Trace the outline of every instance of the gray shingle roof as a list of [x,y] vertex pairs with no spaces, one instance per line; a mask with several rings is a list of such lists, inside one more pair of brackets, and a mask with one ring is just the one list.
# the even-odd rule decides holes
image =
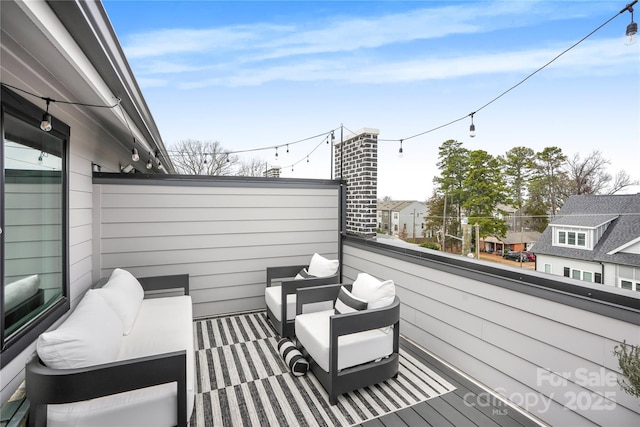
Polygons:
[[[619,253],[608,255],[611,251],[635,239],[640,237],[640,194],[633,195],[607,195],[571,196],[544,232],[536,244],[533,250],[537,253],[581,260],[605,262],[627,265],[640,266],[640,255],[624,253]],[[552,225],[574,226],[581,227],[594,227],[607,222],[611,223],[592,251],[567,247],[552,246]]]

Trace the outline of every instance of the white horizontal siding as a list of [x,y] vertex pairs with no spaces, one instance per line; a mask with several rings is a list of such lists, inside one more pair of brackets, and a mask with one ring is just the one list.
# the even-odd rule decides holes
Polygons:
[[106,277],[116,267],[126,268],[136,275],[143,276],[189,273],[195,316],[200,317],[264,308],[264,290],[267,266],[271,266],[307,263],[313,253],[317,252],[329,257],[337,258],[339,237],[339,189],[337,185],[309,188],[284,187],[280,185],[272,187],[241,185],[240,179],[235,186],[193,186],[96,184],[94,194],[98,195],[100,226],[94,229],[99,235],[101,245],[98,270]]
[[[520,406],[553,425],[638,425],[640,410],[635,399],[621,391],[617,385],[612,386],[597,378],[591,385],[579,377],[584,373],[599,376],[618,372],[617,360],[612,352],[616,344],[624,340],[635,345],[640,344],[640,327],[604,316],[475,280],[376,253],[346,244],[344,248],[344,275],[347,282],[355,279],[358,272],[364,271],[383,279],[394,279],[401,302],[401,332],[448,362],[517,403],[526,402]],[[545,375],[549,372],[570,374],[565,386],[553,386]],[[582,399],[573,411],[565,408],[575,396]],[[592,393],[610,393],[614,400],[604,400]],[[598,410],[596,403],[616,407],[612,410]],[[548,409],[542,403],[542,397],[552,402]],[[589,399],[594,407],[582,408]]]

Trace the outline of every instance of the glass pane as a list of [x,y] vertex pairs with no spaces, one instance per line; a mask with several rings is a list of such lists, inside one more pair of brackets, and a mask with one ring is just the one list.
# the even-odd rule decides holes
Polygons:
[[576,236],[574,232],[569,232],[567,233],[568,241],[567,243],[570,245],[575,245],[576,243]]
[[578,240],[577,242],[578,246],[585,246],[586,236],[584,233],[578,233],[577,236]]
[[565,244],[566,242],[566,233],[564,232],[559,232],[559,243],[561,244]]
[[589,282],[592,282],[592,273],[590,272],[583,272],[583,276],[582,280]]
[[631,281],[621,280],[621,288],[626,289],[632,290],[632,283]]
[[581,276],[581,271],[579,270],[572,270],[572,278],[580,280]]
[[6,113],[5,120],[4,159],[4,183],[5,197],[4,204],[5,224],[3,229],[5,246],[4,297],[5,339],[43,312],[63,296],[63,228],[64,201],[63,194],[63,141]]

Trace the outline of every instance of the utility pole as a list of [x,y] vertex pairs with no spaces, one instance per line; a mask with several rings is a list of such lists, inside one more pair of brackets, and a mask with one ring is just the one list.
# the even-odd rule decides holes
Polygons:
[[445,192],[444,197],[443,220],[442,233],[442,249],[445,253],[446,251],[446,243],[445,245],[446,237],[446,213],[447,205],[446,201],[447,197]]

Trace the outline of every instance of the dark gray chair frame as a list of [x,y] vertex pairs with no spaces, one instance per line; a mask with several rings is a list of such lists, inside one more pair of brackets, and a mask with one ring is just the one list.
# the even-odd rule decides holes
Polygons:
[[317,278],[310,278],[295,280],[292,279],[304,268],[308,268],[308,265],[294,265],[290,266],[267,267],[266,275],[266,286],[271,287],[275,279],[290,279],[281,281],[281,308],[280,319],[279,321],[267,305],[267,316],[277,333],[281,337],[293,337],[295,334],[295,319],[287,320],[287,309],[286,302],[289,295],[296,294],[298,289],[329,284],[335,284],[340,282],[340,267],[335,275]]
[[[396,296],[393,303],[387,307],[330,316],[330,347],[329,372],[325,372],[313,359],[298,340],[298,347],[309,360],[311,370],[323,386],[329,395],[329,401],[331,405],[335,405],[339,395],[364,387],[382,382],[388,379],[397,377],[399,366],[399,339],[400,299]],[[378,362],[374,361],[338,371],[338,337],[345,335],[389,326],[393,325],[393,351],[391,355]],[[297,315],[302,314],[304,305],[314,302],[336,300],[342,284],[306,288],[298,291],[296,309]],[[350,290],[353,285],[343,285]]]
[[[30,403],[28,427],[47,427],[47,405],[76,402],[173,382],[177,382],[177,427],[187,426],[187,352],[183,350],[145,357],[74,369],[54,369],[46,367],[36,354],[26,363],[26,393]],[[189,274],[138,278],[145,291],[152,291],[176,289],[182,289],[185,295],[189,295]],[[101,279],[96,286],[102,286],[107,280]]]

